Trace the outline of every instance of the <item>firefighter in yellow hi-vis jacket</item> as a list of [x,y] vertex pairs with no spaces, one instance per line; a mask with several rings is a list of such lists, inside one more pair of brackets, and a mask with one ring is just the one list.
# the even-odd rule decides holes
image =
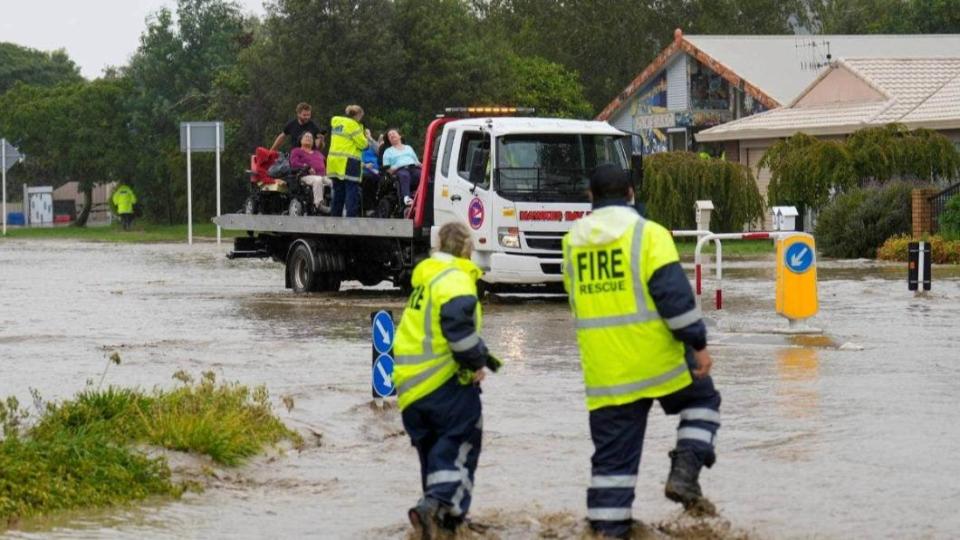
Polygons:
[[575,223],[564,239],[564,280],[574,318],[584,377],[591,435],[594,445],[591,482],[587,494],[587,514],[593,530],[602,536],[627,538],[632,524],[632,506],[648,413],[655,398],[667,414],[680,416],[675,449],[670,452],[671,468],[665,490],[666,497],[685,506],[711,512],[712,505],[703,497],[698,480],[701,466],[711,467],[715,460],[714,439],[720,424],[720,397],[709,375],[712,362],[707,350],[706,329],[689,283],[681,267],[670,231],[640,216],[633,207],[634,192],[628,170],[605,164],[593,172],[589,183],[594,212]]
[[412,524],[423,539],[434,538],[439,529],[454,531],[463,523],[471,502],[474,477],[481,447],[482,421],[479,383],[484,379],[484,367],[496,372],[501,364],[488,350],[480,335],[482,312],[477,296],[476,282],[483,272],[471,261],[472,239],[470,231],[463,223],[448,223],[439,230],[439,250],[416,266],[412,278],[413,290],[399,324],[394,345],[395,361],[393,380],[396,388],[404,426],[419,454],[423,497],[407,514]]

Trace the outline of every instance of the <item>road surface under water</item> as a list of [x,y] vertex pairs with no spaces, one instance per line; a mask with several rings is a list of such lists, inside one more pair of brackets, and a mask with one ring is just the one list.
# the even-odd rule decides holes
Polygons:
[[[405,511],[419,496],[417,461],[395,410],[371,408],[369,313],[380,308],[394,309],[398,319],[404,300],[396,291],[346,290],[336,294],[296,296],[284,290],[281,267],[273,262],[224,259],[227,246],[138,245],[5,241],[0,244],[0,396],[15,395],[28,404],[32,387],[48,400],[66,398],[103,376],[109,353],[119,351],[123,364],[109,367],[104,384],[174,387],[173,372],[214,370],[220,379],[267,385],[285,422],[307,434],[308,448],[256,459],[240,468],[224,472],[203,493],[126,509],[76,513],[22,524],[12,537],[260,537],[403,538],[406,534]],[[691,526],[662,494],[676,423],[655,408],[649,426],[634,508],[635,517],[657,526],[652,536],[849,537],[948,538],[960,531],[960,406],[960,271],[936,267],[933,292],[918,298],[906,290],[904,266],[859,261],[823,262],[820,267],[820,314],[807,324],[825,330],[825,338],[779,334],[788,324],[774,314],[772,256],[763,260],[727,262],[724,278],[725,310],[705,309],[711,320],[715,381],[723,396],[723,425],[718,438],[718,463],[702,475],[703,489],[718,507],[722,519]],[[490,526],[490,538],[581,537],[591,450],[576,347],[567,306],[562,300],[491,300],[485,304],[485,339],[509,364],[484,384],[485,434],[472,515]],[[289,412],[278,403],[281,396],[292,396],[296,406]],[[705,299],[712,297],[713,282],[706,281]]]

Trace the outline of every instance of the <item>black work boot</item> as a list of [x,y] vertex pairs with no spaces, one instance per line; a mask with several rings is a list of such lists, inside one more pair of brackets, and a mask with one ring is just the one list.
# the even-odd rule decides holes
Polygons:
[[408,510],[408,519],[421,540],[433,540],[438,538],[438,518],[439,504],[436,500],[425,497],[419,501],[416,506]]
[[688,510],[703,498],[701,489],[698,480],[700,470],[702,465],[700,460],[691,449],[675,449],[668,454],[671,459],[671,468],[665,488],[665,496],[672,501],[680,503]]

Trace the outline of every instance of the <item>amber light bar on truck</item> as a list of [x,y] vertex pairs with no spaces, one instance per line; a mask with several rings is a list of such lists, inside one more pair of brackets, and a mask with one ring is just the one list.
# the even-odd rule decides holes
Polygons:
[[535,114],[535,108],[526,107],[483,106],[485,107],[449,107],[444,109],[444,116],[470,117],[485,116],[530,116]]

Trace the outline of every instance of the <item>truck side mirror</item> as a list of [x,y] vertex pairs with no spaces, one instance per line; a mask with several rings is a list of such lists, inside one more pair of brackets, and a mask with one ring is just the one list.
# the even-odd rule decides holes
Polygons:
[[486,149],[479,147],[474,149],[472,157],[469,177],[469,181],[475,188],[478,184],[482,184],[487,173],[487,163],[489,159],[490,152]]

